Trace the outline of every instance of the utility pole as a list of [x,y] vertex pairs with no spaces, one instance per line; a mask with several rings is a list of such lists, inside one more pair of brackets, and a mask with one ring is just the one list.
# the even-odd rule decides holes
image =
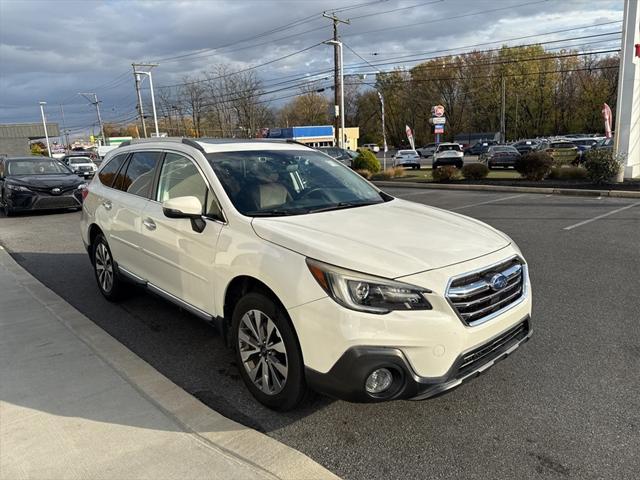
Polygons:
[[[91,104],[95,106],[97,115],[98,122],[100,126],[102,139],[104,145],[108,145],[104,131],[104,127],[101,116],[99,108],[99,103],[101,103],[98,98],[96,93],[77,93],[87,99]],[[90,96],[94,97],[92,102]]]
[[46,123],[44,111],[44,107],[46,104],[46,102],[42,101],[39,102],[42,118],[47,148],[49,158],[50,156],[51,158],[51,153],[49,140]]
[[[342,45],[339,40],[338,27],[338,23],[350,24],[350,20],[343,20],[337,17],[335,13],[329,14],[325,11],[322,16],[333,21],[333,38],[331,44],[334,44],[334,123],[336,143],[342,148],[344,135],[344,101],[343,78],[343,67],[341,62],[342,52]],[[342,125],[342,132],[339,131]]]
[[502,89],[501,112],[500,125],[501,133],[500,131],[501,137],[501,143],[506,143],[506,121],[505,117],[506,99],[506,92],[505,79],[503,74],[502,79]]
[[518,132],[518,93],[516,92],[515,98],[516,96],[515,115],[515,129],[514,140],[518,140],[519,139]]
[[[151,70],[154,67],[158,66],[158,64],[138,64],[134,63],[132,65],[134,73],[134,77],[136,78],[136,86],[138,94],[138,99],[140,107],[141,115],[144,118],[142,112],[142,104],[140,90],[140,75],[144,75],[149,78],[151,99],[154,121],[156,137],[159,137],[159,133],[154,93],[152,77]],[[147,71],[143,71],[137,70],[137,67],[144,67],[149,69]],[[144,125],[144,120],[143,121],[143,128],[146,138],[146,129]]]
[[63,135],[65,139],[65,152],[67,152],[69,144],[69,133],[66,128],[64,112],[63,106],[64,105],[60,104],[61,115],[62,121],[63,131]]
[[140,118],[142,125],[142,127],[144,138],[147,138],[146,123],[145,123],[143,107],[141,96],[140,87],[140,75],[136,72],[135,65],[136,64],[132,64],[133,68],[134,78],[138,104],[138,110]]

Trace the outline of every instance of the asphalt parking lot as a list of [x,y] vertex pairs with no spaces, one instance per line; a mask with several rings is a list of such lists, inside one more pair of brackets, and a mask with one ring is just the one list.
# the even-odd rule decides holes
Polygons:
[[443,396],[422,402],[401,401],[374,405],[351,404],[319,397],[299,411],[280,415],[258,405],[243,386],[232,357],[212,328],[181,310],[149,294],[138,292],[119,305],[107,303],[100,295],[79,236],[79,213],[39,214],[0,219],[0,241],[21,265],[155,368],[208,405],[235,420],[255,428],[299,450],[346,479],[431,478],[522,478],[637,479],[640,466],[640,203],[639,199],[581,197],[395,188],[386,192],[406,199],[448,209],[480,219],[506,232],[518,243],[530,265],[534,298],[533,339],[484,375]]

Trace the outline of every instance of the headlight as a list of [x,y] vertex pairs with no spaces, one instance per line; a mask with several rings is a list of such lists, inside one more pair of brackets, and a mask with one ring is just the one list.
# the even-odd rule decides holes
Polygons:
[[17,191],[30,191],[30,189],[24,186],[8,184],[5,185],[7,189]]
[[396,310],[429,310],[433,308],[424,295],[432,291],[408,284],[344,269],[330,265],[311,259],[307,259],[307,265],[314,278],[330,297],[343,306],[350,309],[371,313],[384,314]]
[[77,186],[78,191],[79,190],[82,190],[86,188],[87,188],[88,184],[86,183],[82,183]]

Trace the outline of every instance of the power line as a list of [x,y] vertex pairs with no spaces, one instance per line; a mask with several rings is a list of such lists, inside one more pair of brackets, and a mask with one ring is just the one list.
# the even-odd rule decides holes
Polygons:
[[368,14],[358,15],[360,16],[351,17],[350,20],[354,20],[363,18],[367,18],[373,16],[385,14],[400,11],[402,11],[432,4],[441,3],[445,0],[430,0],[432,1],[424,2],[419,4],[401,7],[396,8],[389,10],[380,12],[376,12]]

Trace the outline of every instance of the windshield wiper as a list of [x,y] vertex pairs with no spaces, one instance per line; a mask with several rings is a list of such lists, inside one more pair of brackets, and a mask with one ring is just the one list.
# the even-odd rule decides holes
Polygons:
[[248,216],[255,217],[260,217],[283,216],[296,215],[308,213],[311,211],[305,208],[290,209],[286,209],[272,208],[274,209],[269,209],[254,211],[245,212],[244,214]]
[[327,211],[337,210],[341,209],[352,208],[376,204],[383,203],[378,201],[369,201],[367,202],[340,202],[336,204],[329,206],[317,208],[309,210],[309,213],[313,213]]

